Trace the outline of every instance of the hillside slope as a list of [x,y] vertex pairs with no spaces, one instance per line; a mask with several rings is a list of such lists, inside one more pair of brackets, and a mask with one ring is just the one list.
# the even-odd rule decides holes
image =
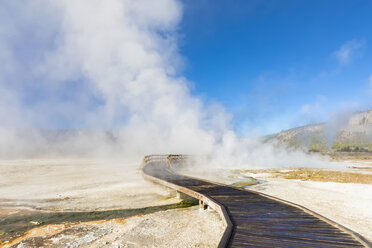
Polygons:
[[312,124],[283,131],[277,134],[271,135],[267,140],[271,141],[276,140],[281,145],[294,149],[301,149],[305,151],[316,152],[344,151],[345,152],[372,152],[372,110],[350,114],[341,118],[336,118],[326,123]]

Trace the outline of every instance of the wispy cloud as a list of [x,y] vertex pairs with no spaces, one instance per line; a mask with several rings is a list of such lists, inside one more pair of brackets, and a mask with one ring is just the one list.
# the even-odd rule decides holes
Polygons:
[[341,65],[348,64],[355,56],[361,49],[365,47],[367,43],[365,39],[354,39],[349,41],[344,44],[336,51],[333,54]]

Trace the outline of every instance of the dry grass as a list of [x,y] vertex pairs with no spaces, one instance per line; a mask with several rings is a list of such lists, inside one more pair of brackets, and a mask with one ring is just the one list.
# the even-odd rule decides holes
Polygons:
[[296,179],[314,181],[327,182],[350,183],[372,184],[372,174],[353,172],[341,171],[320,169],[302,168],[292,168],[288,170],[271,169],[257,170],[243,170],[240,172],[247,173],[251,173],[255,174],[260,173],[268,173],[273,177],[289,179]]
[[372,175],[359,173],[339,171],[328,170],[312,169],[300,169],[296,170],[277,173],[277,176],[282,177],[288,179],[295,179],[306,180],[326,182],[353,183],[372,184]]

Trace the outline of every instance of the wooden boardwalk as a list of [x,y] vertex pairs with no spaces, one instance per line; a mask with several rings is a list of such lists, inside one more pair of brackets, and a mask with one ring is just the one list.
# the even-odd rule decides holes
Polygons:
[[180,175],[175,173],[171,168],[170,161],[161,157],[145,157],[144,163],[142,169],[144,176],[148,179],[172,188],[178,191],[199,199],[202,205],[208,205],[217,210],[222,218],[224,218],[227,226],[226,230],[218,247],[371,247],[369,243],[362,237],[344,228],[338,228],[329,221],[315,216],[309,212],[281,201],[276,200],[255,192],[237,189],[237,188]]

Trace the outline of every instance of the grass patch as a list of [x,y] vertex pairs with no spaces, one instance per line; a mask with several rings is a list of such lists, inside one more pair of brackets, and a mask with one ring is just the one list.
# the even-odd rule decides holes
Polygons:
[[251,177],[249,177],[247,181],[242,181],[231,184],[231,186],[242,188],[243,188],[253,185],[257,184],[258,182],[255,178]]

